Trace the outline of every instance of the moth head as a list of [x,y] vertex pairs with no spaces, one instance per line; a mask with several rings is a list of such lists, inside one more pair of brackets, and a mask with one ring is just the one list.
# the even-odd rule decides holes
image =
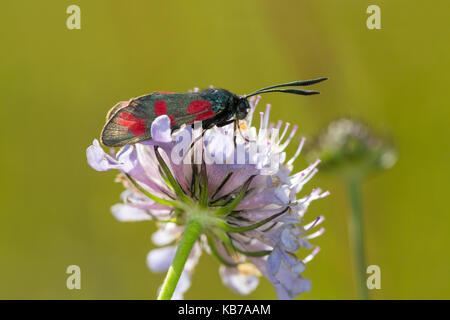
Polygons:
[[250,107],[248,100],[246,98],[242,98],[240,99],[239,99],[236,105],[236,115],[237,119],[241,120],[245,119],[249,111]]

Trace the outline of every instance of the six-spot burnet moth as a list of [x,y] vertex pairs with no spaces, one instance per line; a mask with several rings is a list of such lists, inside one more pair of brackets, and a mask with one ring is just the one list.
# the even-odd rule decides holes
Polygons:
[[170,118],[172,131],[185,124],[189,125],[201,120],[203,129],[208,129],[215,125],[220,127],[245,118],[249,111],[250,107],[247,99],[252,96],[272,92],[277,92],[301,95],[311,95],[318,94],[318,91],[298,89],[279,89],[285,87],[306,86],[318,83],[328,78],[320,78],[306,81],[297,81],[266,87],[249,94],[240,96],[224,89],[208,89],[198,92],[179,93],[157,92],[132,99],[127,102],[119,102],[107,113],[107,120],[101,134],[101,140],[104,145],[112,147],[118,147],[143,141],[151,138],[151,124],[155,118],[161,115],[166,115]]

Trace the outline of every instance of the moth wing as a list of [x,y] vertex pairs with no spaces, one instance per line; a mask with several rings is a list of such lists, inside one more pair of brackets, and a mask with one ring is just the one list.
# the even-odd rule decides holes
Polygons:
[[150,129],[152,121],[156,118],[154,112],[147,106],[135,100],[132,100],[128,103],[118,102],[108,113],[107,118],[107,122],[102,131],[101,136],[101,141],[105,146],[118,147],[128,144],[133,144],[151,138],[151,134]]
[[208,100],[205,96],[197,92],[195,93],[184,93],[167,95],[167,101],[168,106],[167,113],[173,120],[173,124],[172,128],[175,129],[184,124],[191,124],[195,121],[199,121],[208,119],[216,115],[213,109],[213,102]]
[[120,101],[113,107],[109,110],[106,116],[106,121],[110,120],[111,117],[120,109],[128,105],[128,101]]

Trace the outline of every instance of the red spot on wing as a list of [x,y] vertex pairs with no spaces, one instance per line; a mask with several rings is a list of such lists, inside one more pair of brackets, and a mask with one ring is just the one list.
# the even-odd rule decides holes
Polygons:
[[170,92],[160,91],[155,93],[160,94],[171,94],[175,92]]
[[137,136],[141,136],[145,134],[146,130],[146,124],[145,119],[137,117],[136,117],[130,113],[125,111],[124,111],[119,114],[119,115],[117,119],[118,124],[128,129],[133,135]]
[[201,121],[209,118],[215,115],[215,112],[211,110],[208,110],[208,111],[198,114],[195,119],[188,122],[186,123],[190,124],[194,122],[195,121]]
[[154,103],[155,114],[158,116],[167,114],[167,106],[168,106],[167,102],[166,102],[162,100],[159,100]]
[[197,115],[197,118],[196,116],[195,121],[199,121],[207,119],[215,115],[215,112],[211,110],[209,110],[205,112]]
[[130,113],[125,111],[119,115],[118,122],[122,125],[120,122],[128,122],[133,121],[137,118]]
[[[167,113],[167,106],[168,106],[167,102],[166,102],[162,100],[159,100],[154,103],[154,107],[156,116],[166,115]],[[170,124],[171,126],[175,124],[175,118],[172,116],[168,115],[169,118],[171,122]]]
[[145,120],[142,119],[137,122],[129,128],[132,133],[136,136],[141,136],[145,134],[146,130],[146,125]]
[[212,105],[210,102],[203,100],[195,100],[190,103],[186,111],[190,114],[196,114],[196,118],[195,119],[188,122],[188,123],[192,123],[195,121],[201,121],[209,118],[215,115],[215,112],[212,110],[210,110]]
[[198,113],[203,112],[210,109],[212,105],[210,102],[202,100],[195,100],[188,105],[187,112],[190,114],[194,114]]

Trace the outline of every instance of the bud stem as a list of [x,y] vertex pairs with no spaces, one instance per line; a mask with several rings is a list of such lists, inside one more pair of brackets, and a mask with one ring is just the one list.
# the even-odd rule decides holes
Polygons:
[[194,245],[202,231],[203,227],[199,222],[192,218],[188,223],[185,229],[182,237],[179,243],[175,256],[169,269],[157,299],[160,300],[170,300],[176,288],[177,284],[184,269],[185,264],[190,253]]
[[353,252],[354,270],[356,277],[356,282],[359,293],[359,299],[364,300],[369,300],[366,279],[366,268],[364,244],[363,212],[362,201],[362,178],[358,176],[354,177],[349,177],[347,181],[347,185],[352,208],[351,213],[349,216],[349,230],[350,244]]

